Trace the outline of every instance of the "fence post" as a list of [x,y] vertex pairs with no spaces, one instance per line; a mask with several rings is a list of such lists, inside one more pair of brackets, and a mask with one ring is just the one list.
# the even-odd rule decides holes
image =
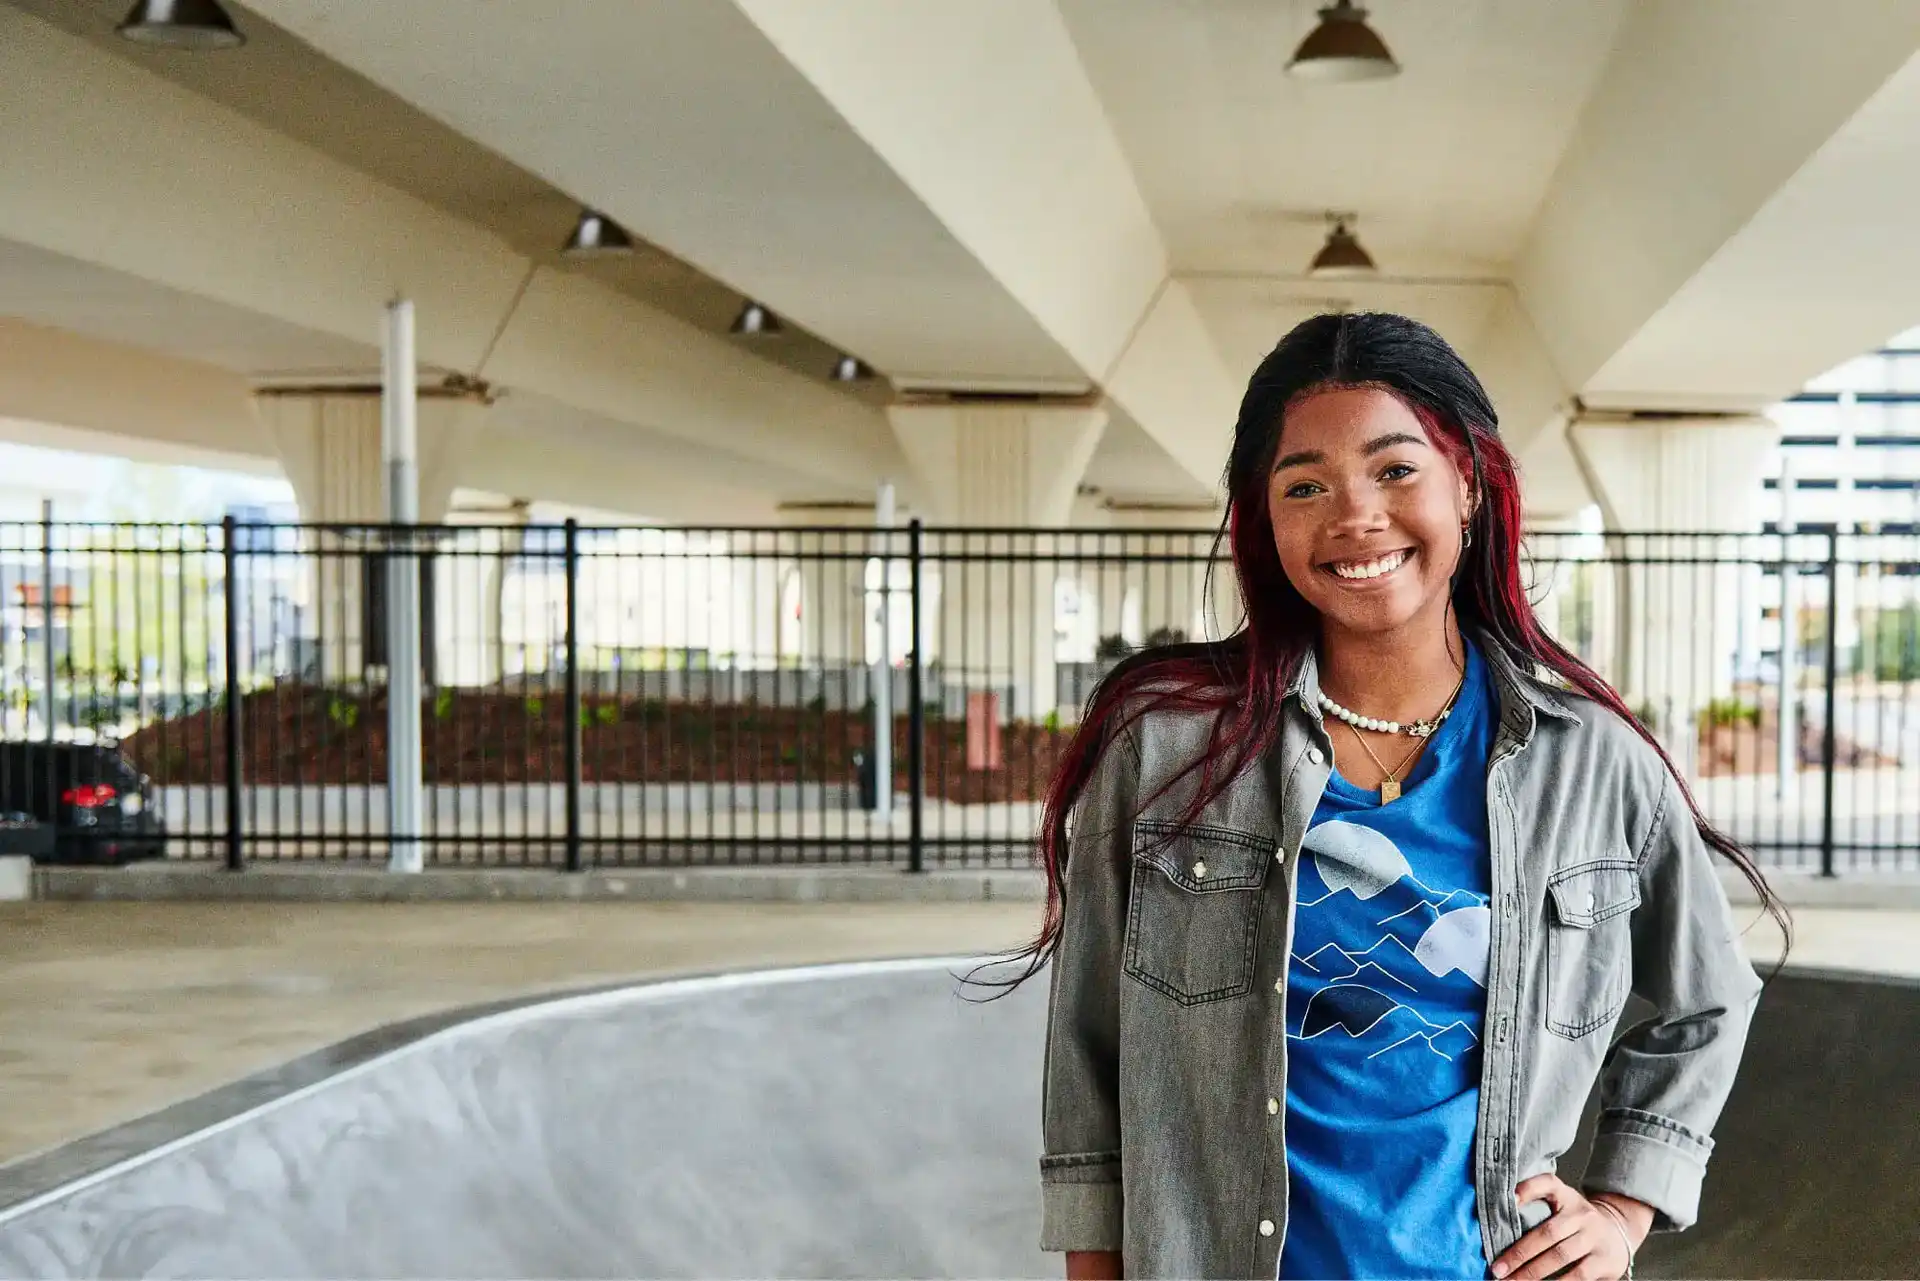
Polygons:
[[[45,755],[46,786],[50,805],[59,798],[56,752],[51,747],[55,740],[57,662],[54,647],[55,592],[54,560],[55,532],[53,499],[43,499],[43,552],[41,598],[41,625],[45,690],[43,713],[45,742],[49,745]],[[69,640],[70,646],[74,613],[69,609]],[[25,643],[23,638],[22,666],[27,662]],[[57,808],[49,813],[57,814]]]
[[235,873],[244,869],[241,790],[242,726],[238,664],[240,643],[237,538],[237,520],[229,514],[223,519],[224,613],[224,703],[226,770],[226,869]]
[[1835,877],[1835,801],[1837,677],[1838,673],[1839,577],[1838,529],[1828,532],[1826,625],[1824,663],[1824,721],[1822,741],[1823,788],[1821,850],[1821,873],[1823,877]]
[[578,612],[578,524],[574,518],[567,518],[564,531],[565,694],[565,818],[566,826],[565,867],[569,873],[583,870],[583,842],[581,809],[582,767],[582,699],[579,674]]
[[921,538],[923,525],[917,516],[909,524],[910,610],[912,641],[909,651],[908,732],[909,844],[909,871],[917,873],[924,871],[924,757],[925,717],[923,644],[924,638],[922,554]]

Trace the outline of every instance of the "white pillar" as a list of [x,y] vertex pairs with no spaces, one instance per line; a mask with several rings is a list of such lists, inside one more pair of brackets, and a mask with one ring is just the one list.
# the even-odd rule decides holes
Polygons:
[[884,818],[892,814],[893,670],[891,658],[893,565],[892,531],[896,517],[894,485],[889,481],[879,485],[876,497],[875,531],[881,557],[879,562],[878,643],[868,657],[874,668],[872,691],[874,706],[874,748],[877,814]]
[[1573,424],[1568,435],[1605,517],[1607,531],[1668,536],[1613,540],[1635,560],[1670,560],[1684,563],[1622,566],[1616,605],[1620,629],[1615,670],[1608,673],[1633,708],[1650,711],[1670,748],[1690,762],[1696,745],[1695,714],[1708,700],[1731,693],[1739,632],[1737,617],[1742,597],[1736,540],[1674,537],[1674,533],[1757,532],[1762,473],[1780,432],[1776,422],[1757,416],[1685,418],[1587,418]]
[[384,348],[383,449],[387,470],[387,513],[394,545],[402,552],[387,564],[387,595],[389,868],[397,873],[421,871],[425,814],[423,781],[420,563],[410,552],[417,550],[410,529],[419,523],[417,402],[414,312],[412,302],[402,299],[389,304]]
[[[1071,519],[1077,489],[1109,419],[1105,407],[1080,404],[933,402],[890,407],[890,422],[937,522],[974,528],[1062,528]],[[981,536],[965,547],[951,539],[942,550],[986,558],[937,564],[941,596],[938,625],[929,640],[950,688],[1007,692],[1013,705],[1001,713],[1035,721],[1059,710],[1055,657],[1055,571],[1047,561],[1023,558],[1056,551],[1053,539]]]

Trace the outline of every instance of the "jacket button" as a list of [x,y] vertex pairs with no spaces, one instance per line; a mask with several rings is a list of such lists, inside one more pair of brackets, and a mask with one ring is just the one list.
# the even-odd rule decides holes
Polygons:
[[1307,753],[1307,757],[1310,762],[1315,765],[1321,764],[1324,759],[1323,753],[1316,747],[1310,747]]
[[1264,1237],[1271,1237],[1275,1231],[1275,1224],[1270,1219],[1262,1219],[1258,1226],[1259,1233]]
[[1276,980],[1274,984],[1274,990],[1278,993],[1284,994],[1284,977]]
[[1270,1097],[1267,1101],[1267,1110],[1269,1115],[1277,1115],[1280,1109],[1280,1105],[1278,1100]]

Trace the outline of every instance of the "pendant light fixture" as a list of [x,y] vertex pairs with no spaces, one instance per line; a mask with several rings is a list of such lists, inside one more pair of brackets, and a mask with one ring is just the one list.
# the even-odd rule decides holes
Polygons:
[[123,38],[136,43],[181,50],[204,50],[233,48],[244,44],[244,37],[217,0],[138,0],[116,31]]
[[842,354],[837,362],[832,375],[833,380],[839,382],[850,382],[861,381],[871,378],[873,372],[870,367],[852,355]]
[[1330,7],[1319,10],[1320,23],[1302,42],[1287,65],[1287,72],[1301,79],[1329,82],[1351,82],[1389,78],[1401,71],[1381,37],[1366,23],[1367,11],[1348,0],[1336,0]]
[[1352,214],[1329,215],[1331,226],[1325,242],[1314,258],[1308,272],[1309,277],[1325,279],[1339,279],[1370,276],[1377,271],[1376,265],[1368,252],[1361,246],[1349,225],[1353,220]]
[[731,327],[731,333],[737,336],[759,336],[780,334],[783,328],[777,317],[757,301],[748,300]]
[[573,231],[561,252],[564,257],[575,258],[615,256],[632,254],[634,246],[630,235],[615,221],[596,211],[583,208]]

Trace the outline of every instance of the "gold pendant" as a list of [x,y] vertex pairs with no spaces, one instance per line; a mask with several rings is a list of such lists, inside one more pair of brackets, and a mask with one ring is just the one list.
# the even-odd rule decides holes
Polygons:
[[1387,777],[1382,783],[1380,789],[1381,803],[1385,805],[1395,801],[1401,796],[1401,788],[1399,782],[1391,777]]

